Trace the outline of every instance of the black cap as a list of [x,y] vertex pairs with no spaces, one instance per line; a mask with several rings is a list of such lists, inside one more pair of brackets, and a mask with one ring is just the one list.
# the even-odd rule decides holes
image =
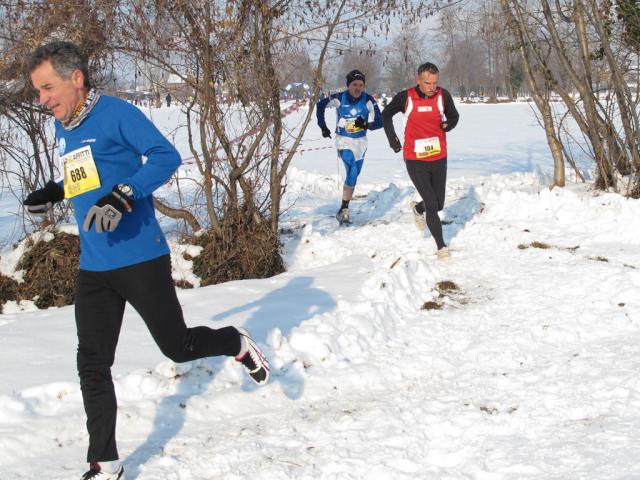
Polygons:
[[364,82],[365,82],[365,76],[361,71],[357,70],[352,70],[352,71],[348,73],[346,77],[347,85],[348,87],[351,82],[352,82],[356,80],[360,80]]

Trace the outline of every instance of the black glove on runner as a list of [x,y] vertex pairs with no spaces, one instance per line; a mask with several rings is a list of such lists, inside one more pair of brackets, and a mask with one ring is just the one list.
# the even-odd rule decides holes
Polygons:
[[28,213],[35,216],[45,216],[47,211],[52,208],[54,204],[63,200],[64,198],[64,189],[55,182],[54,181],[50,181],[41,189],[36,190],[29,194],[23,202],[23,204],[26,208]]
[[355,127],[361,129],[367,129],[368,127],[368,122],[361,116],[360,116],[355,119],[354,124]]
[[123,213],[132,211],[133,200],[122,191],[118,186],[114,186],[112,192],[98,200],[89,210],[85,218],[83,229],[86,233],[89,231],[94,220],[97,233],[102,233],[103,231],[112,232],[116,229],[122,217]]
[[330,130],[326,127],[323,127],[322,130],[322,136],[325,138],[331,138],[331,134]]
[[400,152],[402,150],[402,146],[400,142],[397,137],[391,142],[390,141],[390,146],[394,151],[396,153]]

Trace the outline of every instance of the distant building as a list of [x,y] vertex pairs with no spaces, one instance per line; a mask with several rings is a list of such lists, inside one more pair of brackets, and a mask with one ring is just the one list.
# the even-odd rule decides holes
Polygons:
[[170,94],[173,98],[179,102],[186,103],[187,99],[193,94],[192,90],[186,82],[184,82],[183,78],[176,74],[172,73],[167,78],[166,82],[166,86],[167,92],[164,94]]

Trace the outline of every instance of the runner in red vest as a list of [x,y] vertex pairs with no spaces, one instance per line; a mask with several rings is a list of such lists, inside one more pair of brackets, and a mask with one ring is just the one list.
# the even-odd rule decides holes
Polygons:
[[[419,67],[416,77],[417,85],[397,94],[382,112],[383,124],[391,148],[396,152],[403,151],[407,171],[422,200],[411,204],[417,227],[422,230],[427,226],[437,245],[437,254],[439,259],[449,258],[449,254],[442,233],[442,225],[437,212],[444,208],[447,162],[447,150],[446,133],[457,125],[459,116],[451,95],[448,91],[438,86],[439,69],[433,63],[425,63]],[[394,128],[392,118],[397,112],[403,112],[405,117],[404,146],[400,143]]]

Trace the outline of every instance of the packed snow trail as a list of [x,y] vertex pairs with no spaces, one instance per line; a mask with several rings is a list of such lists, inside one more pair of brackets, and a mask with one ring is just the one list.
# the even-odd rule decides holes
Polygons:
[[[417,195],[408,180],[388,168],[392,161],[366,164],[363,173],[376,180],[359,184],[351,207],[354,226],[340,229],[334,217],[340,200],[337,176],[292,169],[289,175],[282,237],[288,272],[270,279],[240,281],[178,293],[189,325],[246,325],[268,353],[274,371],[269,385],[257,389],[234,360],[216,359],[176,365],[161,356],[136,313],[127,310],[114,370],[119,405],[118,438],[128,480],[257,479],[267,480],[354,479],[503,480],[541,479],[640,480],[637,446],[640,442],[640,298],[640,202],[611,194],[596,194],[583,184],[548,191],[549,179],[537,173],[508,173],[526,170],[540,154],[543,134],[534,142],[524,133],[498,138],[489,134],[504,127],[475,121],[467,125],[480,131],[466,144],[458,136],[458,152],[500,151],[496,167],[504,175],[464,177],[458,174],[449,179],[443,216],[445,239],[453,251],[451,260],[437,262],[432,238],[416,230],[407,204]],[[87,443],[82,405],[75,369],[75,332],[72,307],[39,311],[22,311],[11,305],[0,318],[3,375],[0,379],[0,479],[40,479],[44,469],[51,480],[80,478]],[[515,106],[460,108],[465,120],[482,111],[482,119],[522,125]],[[383,151],[383,140],[372,136],[371,159]],[[491,160],[489,155],[471,163],[479,171]],[[464,158],[451,168],[464,171]]]

